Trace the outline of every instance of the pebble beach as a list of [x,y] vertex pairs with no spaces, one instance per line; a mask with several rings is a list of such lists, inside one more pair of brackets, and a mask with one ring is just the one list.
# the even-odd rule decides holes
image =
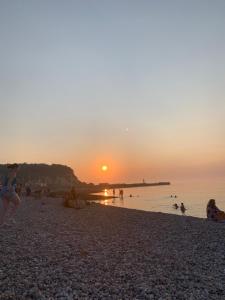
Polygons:
[[42,300],[67,299],[168,299],[225,299],[225,224],[212,223],[205,219],[152,212],[148,212],[100,205],[94,203],[80,210],[62,207],[62,199],[49,199],[24,199],[15,217],[16,224],[0,227],[0,299],[38,299]]

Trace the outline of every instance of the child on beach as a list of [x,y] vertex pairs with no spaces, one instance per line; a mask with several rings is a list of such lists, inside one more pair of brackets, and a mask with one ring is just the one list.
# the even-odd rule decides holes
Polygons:
[[14,205],[13,206],[9,213],[9,219],[11,219],[12,218],[21,202],[19,197],[17,193],[16,192],[16,178],[17,172],[19,169],[19,165],[17,164],[9,164],[8,166],[7,164],[8,174],[5,178],[3,184],[3,186],[0,193],[0,197],[2,201],[2,210],[0,213],[0,226],[4,224],[5,220],[10,204]]

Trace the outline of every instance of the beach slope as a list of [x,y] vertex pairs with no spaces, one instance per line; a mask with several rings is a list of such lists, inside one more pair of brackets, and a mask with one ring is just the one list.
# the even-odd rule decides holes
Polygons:
[[62,206],[62,200],[58,199],[24,200],[16,216],[16,225],[0,228],[0,299],[150,299],[225,299],[225,224],[212,223],[202,219],[165,214],[139,211],[93,204],[81,210],[70,209]]

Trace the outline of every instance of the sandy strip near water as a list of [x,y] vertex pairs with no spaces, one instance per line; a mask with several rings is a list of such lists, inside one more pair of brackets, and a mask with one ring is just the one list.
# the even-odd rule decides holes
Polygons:
[[78,210],[63,207],[61,199],[45,199],[41,200],[24,200],[16,216],[16,225],[0,228],[0,299],[150,299],[225,299],[225,224],[212,223],[202,219],[158,213],[140,211],[92,204],[84,209]]

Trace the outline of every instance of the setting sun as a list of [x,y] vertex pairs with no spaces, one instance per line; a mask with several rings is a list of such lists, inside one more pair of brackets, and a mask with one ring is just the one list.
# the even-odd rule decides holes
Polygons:
[[102,165],[101,170],[105,172],[106,171],[108,170],[108,166],[106,165]]

